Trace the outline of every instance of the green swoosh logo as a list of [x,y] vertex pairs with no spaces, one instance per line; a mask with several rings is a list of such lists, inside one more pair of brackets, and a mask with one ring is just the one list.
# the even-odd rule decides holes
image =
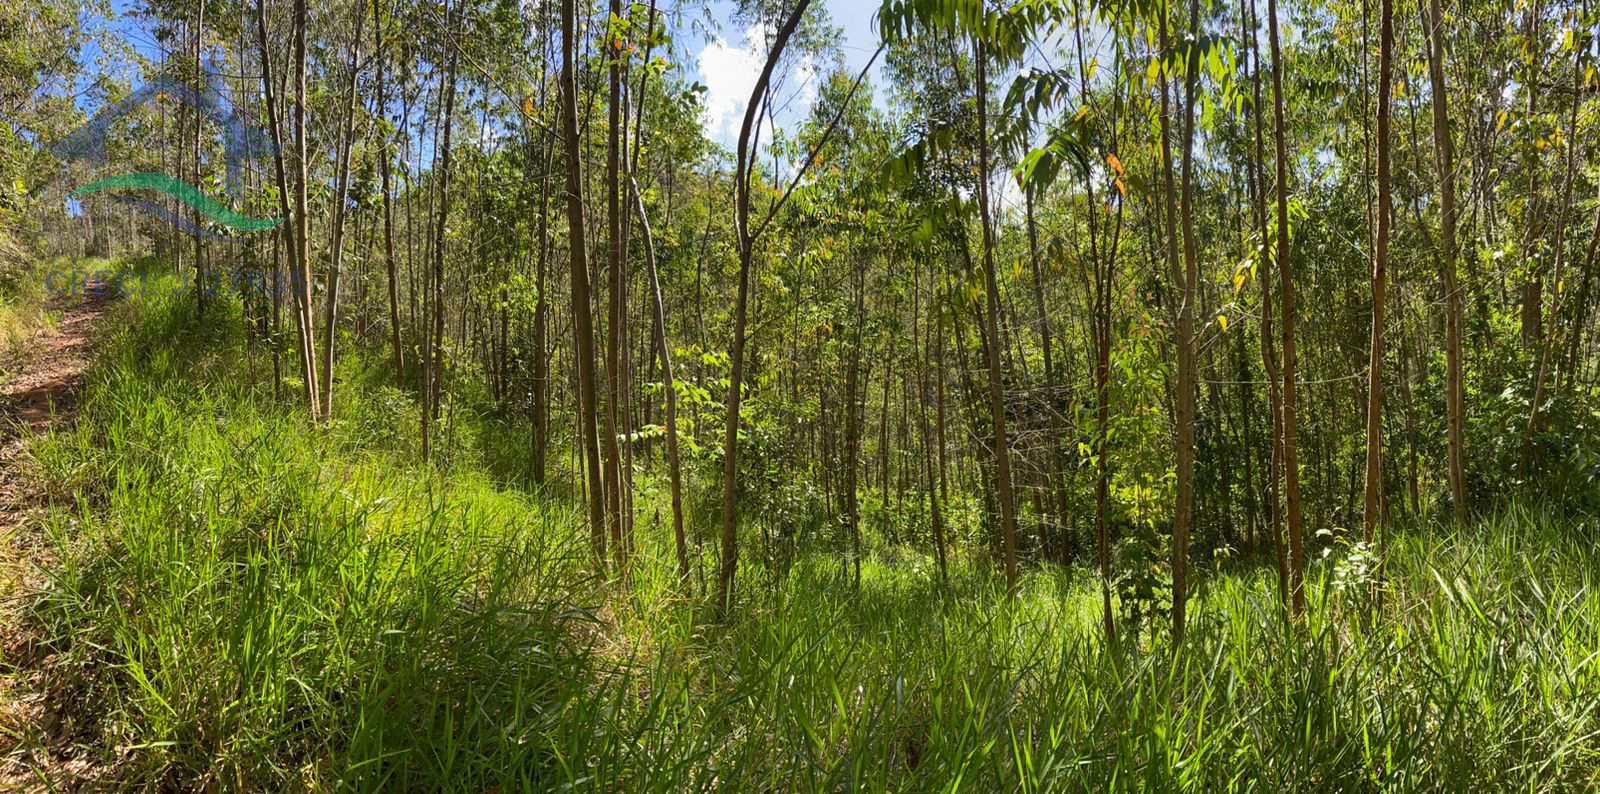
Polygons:
[[282,218],[258,219],[239,214],[203,194],[200,190],[180,180],[166,174],[154,172],[139,172],[101,179],[72,191],[71,196],[76,199],[102,190],[124,188],[153,190],[171,196],[219,224],[243,231],[260,231],[274,228],[282,223]]

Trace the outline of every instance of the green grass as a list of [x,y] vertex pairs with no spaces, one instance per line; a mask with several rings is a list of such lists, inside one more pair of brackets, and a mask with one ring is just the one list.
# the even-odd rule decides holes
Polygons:
[[317,431],[259,381],[271,367],[246,359],[237,312],[197,327],[185,303],[153,292],[120,308],[116,333],[93,372],[80,423],[33,448],[60,501],[45,527],[61,564],[33,611],[58,651],[53,675],[92,728],[83,738],[122,786],[232,789],[737,791],[788,790],[1579,790],[1600,785],[1600,563],[1595,530],[1512,509],[1460,534],[1425,527],[1398,533],[1387,548],[1380,605],[1359,556],[1337,554],[1312,566],[1312,618],[1300,629],[1285,629],[1271,576],[1243,565],[1203,579],[1187,644],[1175,651],[1156,630],[1119,649],[1106,648],[1096,628],[1097,586],[1082,571],[1034,570],[1011,601],[992,567],[958,556],[946,589],[925,554],[880,546],[855,593],[838,559],[806,552],[781,577],[747,565],[739,603],[724,623],[674,580],[666,530],[641,519],[638,558],[624,581],[594,576],[571,496],[535,496],[492,476],[503,447],[494,424],[462,417],[459,455],[447,478],[411,464],[409,434],[416,407],[404,392],[380,389],[356,356],[345,367],[338,425]]

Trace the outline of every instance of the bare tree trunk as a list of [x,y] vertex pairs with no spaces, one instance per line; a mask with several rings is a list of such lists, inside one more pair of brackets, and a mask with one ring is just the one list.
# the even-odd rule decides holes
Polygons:
[[846,426],[845,494],[847,510],[847,520],[851,534],[852,552],[853,585],[859,590],[861,542],[858,483],[858,472],[860,455],[862,415],[864,398],[858,396],[861,390],[860,383],[861,352],[865,323],[864,316],[865,268],[858,255],[854,277],[855,295],[855,322],[851,337],[850,357],[847,367],[845,388]]
[[1445,37],[1440,0],[1429,0],[1424,13],[1423,25],[1427,38],[1437,168],[1439,173],[1441,202],[1441,273],[1446,302],[1446,366],[1447,470],[1454,519],[1458,525],[1466,521],[1467,501],[1464,470],[1465,448],[1465,413],[1462,376],[1463,364],[1462,326],[1463,308],[1456,266],[1456,229],[1457,223],[1455,170],[1452,138],[1449,126],[1447,87],[1444,73]]
[[1377,228],[1373,264],[1372,295],[1373,300],[1368,369],[1368,391],[1366,425],[1366,473],[1363,521],[1363,540],[1369,544],[1374,543],[1379,522],[1382,485],[1382,408],[1383,394],[1382,373],[1388,249],[1392,211],[1390,160],[1392,63],[1394,54],[1392,0],[1380,0],[1380,56],[1377,118]]
[[939,343],[934,336],[942,329],[942,317],[937,301],[931,301],[931,307],[940,320],[928,324],[929,335],[926,340],[918,340],[915,326],[921,313],[920,299],[921,277],[919,259],[912,287],[914,292],[913,331],[914,345],[921,345],[917,352],[918,375],[916,400],[918,408],[918,420],[924,470],[935,549],[935,555],[942,584],[948,584],[948,570],[944,524],[940,494],[936,487],[934,441],[930,432],[927,407],[929,387],[927,379],[929,346]]
[[975,41],[976,75],[976,96],[979,130],[978,197],[984,256],[984,273],[987,309],[984,318],[988,341],[987,348],[990,412],[993,425],[996,492],[999,504],[1008,592],[1014,595],[1018,586],[1015,503],[1010,467],[1010,454],[1006,423],[1003,374],[1000,362],[1000,343],[998,317],[1001,310],[994,256],[995,240],[990,218],[989,171],[989,141],[988,137],[986,53],[982,38]]
[[[1536,156],[1531,148],[1525,148],[1527,166],[1532,174],[1528,194],[1528,209],[1524,217],[1525,230],[1522,250],[1525,256],[1535,259],[1529,281],[1524,285],[1521,312],[1522,345],[1533,351],[1542,337],[1543,274],[1541,265],[1533,255],[1532,246],[1541,225],[1539,221],[1539,170]],[[1540,56],[1544,48],[1540,39],[1539,24],[1544,10],[1540,0],[1534,0],[1528,7],[1528,31],[1526,39],[1526,69],[1523,84],[1528,93],[1527,118],[1537,118],[1537,104],[1539,80],[1543,66]]]
[[[688,581],[690,575],[682,494],[682,471],[677,419],[677,401],[675,373],[670,342],[668,337],[663,292],[658,275],[654,237],[636,177],[642,144],[645,113],[645,92],[648,69],[640,77],[636,137],[628,179],[629,194],[643,234],[647,272],[651,292],[655,341],[660,357],[664,381],[666,442],[675,549],[681,583]],[[648,63],[656,17],[655,1],[651,0],[646,31],[647,42],[644,61]]]
[[312,283],[309,259],[308,222],[306,101],[307,78],[306,41],[307,13],[305,0],[295,0],[295,33],[296,89],[294,119],[296,154],[296,170],[294,222],[295,226],[296,294],[297,312],[301,338],[303,374],[309,409],[313,418],[318,416],[320,402],[315,352],[315,330],[312,318]]
[[1260,345],[1267,384],[1270,421],[1267,461],[1267,523],[1274,554],[1280,601],[1284,608],[1288,608],[1287,563],[1284,545],[1279,480],[1282,458],[1282,421],[1278,359],[1274,347],[1273,316],[1276,310],[1272,292],[1273,260],[1268,244],[1269,233],[1265,200],[1264,154],[1259,50],[1256,33],[1259,26],[1254,0],[1249,1],[1249,31],[1245,38],[1252,58],[1251,79],[1254,100],[1252,118],[1253,138],[1250,168],[1253,214],[1259,251],[1258,262],[1261,305]]
[[1297,620],[1304,616],[1306,602],[1303,584],[1305,559],[1297,442],[1297,375],[1295,341],[1293,280],[1287,204],[1288,188],[1288,159],[1282,81],[1283,63],[1280,50],[1276,0],[1268,0],[1269,42],[1274,61],[1273,82],[1276,159],[1276,192],[1277,246],[1276,263],[1281,282],[1282,340],[1282,468],[1284,477],[1288,540],[1288,574],[1291,614]]
[[[195,260],[195,286],[197,315],[204,317],[207,301],[207,292],[210,286],[206,281],[201,229],[202,219],[198,208],[192,211],[192,221],[194,225],[193,241]],[[193,36],[193,59],[197,94],[208,90],[207,78],[202,60],[206,2],[201,0],[197,6]],[[201,160],[201,129],[203,125],[203,112],[197,103],[194,109],[194,126],[192,130],[192,144],[194,185],[198,187],[204,184]]]
[[[438,421],[443,390],[444,368],[443,350],[445,331],[444,291],[445,269],[445,231],[450,210],[450,169],[457,58],[457,50],[451,46],[447,60],[444,88],[441,151],[438,155],[439,202],[433,243],[432,314],[433,328],[426,379],[427,409],[423,412],[425,428]],[[452,9],[446,7],[446,25],[454,28],[453,11],[460,13],[460,8]],[[428,460],[430,439],[426,429],[423,436],[423,458]]]
[[[398,276],[394,251],[391,173],[391,137],[383,134],[378,155],[381,184],[384,242],[393,364],[397,386],[404,384],[404,360],[400,321]],[[382,21],[377,0],[373,0],[373,12],[376,56],[377,100],[377,114],[381,118],[386,109],[384,60],[385,56],[382,37]],[[403,118],[397,127],[404,125]]]
[[540,179],[539,213],[539,234],[536,270],[537,297],[533,317],[532,385],[533,467],[534,482],[541,485],[545,483],[548,452],[549,414],[549,356],[548,331],[549,321],[548,278],[549,232],[548,225],[549,203],[549,177],[553,160],[548,144],[542,159],[544,176]]
[[[533,460],[532,469],[534,483],[545,484],[548,452],[549,414],[549,355],[548,346],[549,302],[547,277],[549,250],[549,186],[553,162],[553,142],[550,134],[544,136],[539,183],[538,249],[536,255],[536,299],[533,318],[533,346],[531,368]],[[539,106],[546,106],[548,81],[547,73],[548,59],[540,64]],[[541,4],[541,20],[545,29],[549,29],[548,4]],[[548,51],[541,48],[541,55],[548,58]]]
[[[1177,362],[1176,429],[1176,500],[1172,544],[1172,625],[1174,644],[1181,643],[1186,625],[1188,546],[1194,511],[1195,435],[1197,384],[1193,330],[1198,281],[1193,213],[1193,142],[1195,85],[1199,67],[1198,60],[1191,60],[1186,67],[1183,134],[1184,160],[1182,169],[1182,240],[1183,270],[1178,272],[1172,221],[1172,186],[1170,145],[1166,141],[1168,92],[1163,71],[1162,86],[1162,132],[1166,179],[1169,259],[1173,267],[1175,283],[1182,286],[1176,329]],[[1198,0],[1191,0],[1190,35],[1199,35]],[[1166,49],[1166,20],[1163,14],[1160,34],[1164,54]]]
[[[604,423],[604,475],[609,535],[619,569],[626,565],[627,551],[623,542],[623,511],[627,503],[622,494],[621,454],[618,444],[619,410],[623,400],[622,377],[622,305],[623,297],[622,274],[622,209],[619,202],[622,94],[620,61],[608,52],[609,90],[607,140],[606,195],[608,226],[607,242],[608,308],[606,355],[607,407]],[[611,23],[607,27],[607,36],[621,36],[612,26],[621,19],[621,0],[610,0]]]
[[326,381],[322,390],[322,422],[329,422],[332,418],[333,375],[340,281],[351,153],[354,130],[354,113],[364,15],[358,7],[356,14],[357,18],[348,65],[350,71],[340,140],[338,146],[338,170],[334,195],[334,216],[331,236],[330,268],[324,322],[325,331],[323,365]]
[[578,433],[585,463],[591,541],[598,565],[604,567],[606,560],[606,525],[596,433],[595,356],[592,323],[581,171],[582,165],[578,125],[576,70],[577,49],[575,0],[562,0],[563,65],[561,78],[562,100],[562,125],[567,173],[566,178],[571,280],[571,302],[573,307],[575,351],[578,379]]

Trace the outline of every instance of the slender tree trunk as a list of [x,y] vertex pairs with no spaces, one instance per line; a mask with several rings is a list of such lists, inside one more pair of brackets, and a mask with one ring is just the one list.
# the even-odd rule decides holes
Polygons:
[[[1173,266],[1175,283],[1182,285],[1176,330],[1178,359],[1176,409],[1176,501],[1172,545],[1172,629],[1175,644],[1182,642],[1186,625],[1188,546],[1194,511],[1195,435],[1197,384],[1193,331],[1198,282],[1193,211],[1193,141],[1195,84],[1199,67],[1197,59],[1186,66],[1183,135],[1184,157],[1182,172],[1182,240],[1183,270],[1178,272],[1176,253],[1169,253],[1176,242],[1172,227],[1172,186],[1170,145],[1166,143],[1167,90],[1164,75],[1162,85],[1162,136],[1166,174],[1169,259]],[[1199,35],[1198,0],[1191,0],[1190,35]],[[1164,53],[1166,49],[1165,16],[1163,14],[1161,36]]]
[[[210,285],[206,283],[206,276],[203,256],[202,221],[199,209],[192,211],[192,221],[194,225],[193,241],[195,261],[195,275],[196,309],[199,316],[204,317]],[[207,76],[202,62],[206,1],[200,0],[197,7],[193,37],[193,61],[195,69],[196,95],[208,90]],[[203,112],[197,103],[194,109],[194,125],[192,131],[192,142],[194,186],[199,187],[204,184],[201,159],[201,131],[203,124]]]
[[[538,227],[538,249],[536,253],[536,300],[533,317],[533,345],[531,369],[533,459],[532,468],[534,483],[541,485],[545,483],[548,452],[549,416],[549,357],[548,342],[549,308],[548,260],[550,243],[549,234],[549,186],[553,168],[553,135],[544,134],[539,179]],[[539,107],[545,107],[548,97],[547,59],[540,66]],[[541,4],[541,19],[544,29],[549,30],[548,4]],[[542,56],[548,58],[548,50],[541,49]],[[530,131],[530,158],[532,133]]]
[[354,130],[354,114],[363,24],[366,15],[357,8],[357,18],[348,65],[350,73],[345,100],[344,117],[338,149],[338,169],[334,194],[334,216],[330,244],[330,268],[324,320],[325,334],[323,356],[323,369],[326,379],[322,393],[322,421],[326,423],[332,419],[333,376],[340,281],[351,153]]
[[607,242],[608,308],[606,354],[607,410],[604,423],[604,474],[609,534],[619,569],[626,565],[627,551],[623,542],[623,512],[626,502],[622,495],[621,456],[617,438],[620,425],[619,411],[622,400],[622,293],[622,209],[619,202],[622,94],[621,67],[613,42],[620,46],[620,32],[612,28],[621,18],[621,0],[610,0],[611,23],[607,25],[606,57],[609,62],[608,73],[609,85],[606,180],[605,185],[608,226]]
[[722,512],[722,553],[718,602],[725,611],[731,608],[738,560],[736,487],[737,483],[737,438],[742,396],[747,329],[750,273],[757,233],[750,228],[750,183],[756,154],[751,139],[760,107],[766,100],[772,72],[811,1],[800,0],[784,24],[777,32],[763,68],[754,86],[745,112],[737,147],[737,162],[734,176],[736,197],[735,221],[740,261],[734,321],[735,331],[724,433],[723,489]]
[[1423,25],[1427,38],[1436,160],[1440,183],[1441,221],[1441,274],[1446,302],[1446,358],[1447,475],[1451,492],[1452,514],[1457,524],[1465,524],[1467,505],[1464,470],[1465,448],[1465,412],[1462,377],[1463,365],[1462,327],[1463,307],[1456,266],[1456,229],[1457,223],[1455,169],[1452,138],[1449,125],[1447,88],[1444,75],[1445,37],[1443,17],[1439,0],[1428,0],[1424,15]]
[[1291,614],[1297,620],[1304,616],[1306,602],[1303,584],[1305,558],[1297,441],[1298,434],[1295,332],[1295,304],[1288,217],[1288,158],[1282,81],[1283,62],[1280,50],[1276,0],[1268,0],[1269,42],[1273,58],[1273,103],[1276,155],[1276,217],[1277,221],[1276,262],[1281,282],[1282,340],[1282,465],[1284,477],[1288,540],[1288,574]]
[[295,0],[294,42],[296,73],[294,124],[296,159],[295,205],[294,212],[295,233],[296,287],[297,319],[301,332],[301,352],[306,394],[312,418],[318,417],[320,403],[318,377],[315,356],[315,328],[312,319],[312,279],[309,259],[308,218],[306,101],[307,81],[306,37],[307,13],[305,0]]
[[654,239],[645,208],[636,183],[630,175],[630,190],[644,240],[647,272],[651,291],[656,340],[663,370],[665,402],[666,443],[670,483],[670,497],[673,520],[674,539],[679,571],[680,582],[687,581],[690,574],[686,538],[682,491],[682,479],[678,433],[676,385],[670,342],[667,335],[664,302],[657,269]]
[[[628,179],[629,194],[638,218],[645,246],[645,256],[653,314],[655,343],[658,347],[664,381],[666,442],[675,549],[678,564],[680,583],[687,582],[690,575],[682,494],[682,472],[677,420],[677,403],[675,371],[667,328],[663,293],[658,274],[654,236],[635,175],[638,171],[638,160],[642,145],[645,111],[647,69],[640,78],[636,139]],[[652,42],[656,16],[655,3],[651,1],[646,32],[647,41]],[[644,61],[649,62],[650,44],[646,45]]]
[[595,360],[586,242],[586,223],[582,192],[582,164],[578,126],[576,69],[577,51],[575,0],[562,0],[563,65],[561,79],[562,101],[562,126],[567,173],[566,180],[572,303],[574,316],[574,339],[578,386],[578,429],[587,478],[587,491],[591,540],[597,563],[603,567],[606,561],[606,523],[596,429]]
[[[261,59],[262,76],[269,130],[272,140],[274,174],[276,178],[279,209],[282,220],[279,227],[281,239],[289,250],[292,270],[298,270],[297,255],[298,247],[295,241],[295,224],[291,222],[290,191],[284,160],[283,134],[274,82],[264,6],[265,0],[256,0],[256,16],[258,43]],[[281,357],[279,353],[278,334],[281,317],[281,271],[275,271],[273,287],[274,317],[274,395],[278,397],[281,381]],[[276,268],[279,261],[278,250],[275,243],[274,262]],[[304,372],[304,360],[302,360],[302,375]]]
[[1258,247],[1258,277],[1261,293],[1260,346],[1267,383],[1270,423],[1269,449],[1267,453],[1267,523],[1274,554],[1280,601],[1284,608],[1288,608],[1287,562],[1284,544],[1279,481],[1282,459],[1282,421],[1278,359],[1274,346],[1273,319],[1276,309],[1272,291],[1273,259],[1268,241],[1269,233],[1265,200],[1263,113],[1260,73],[1260,55],[1257,39],[1259,24],[1254,0],[1249,0],[1249,30],[1245,38],[1252,58],[1251,79],[1253,96],[1252,139],[1250,170],[1252,196],[1251,200]]
[[846,514],[851,536],[852,549],[851,560],[854,586],[859,590],[861,541],[858,483],[858,472],[860,460],[862,413],[864,409],[860,383],[861,352],[865,323],[864,314],[865,268],[858,254],[854,279],[855,322],[851,337],[850,356],[846,374],[846,451],[844,488],[847,508]]
[[[391,136],[382,134],[378,155],[381,185],[385,260],[388,292],[389,316],[394,373],[397,386],[404,384],[404,360],[399,307],[399,290],[396,259],[394,251],[391,173]],[[380,119],[386,111],[384,52],[379,0],[373,0],[373,12],[376,56],[377,102],[376,112]],[[404,118],[396,127],[403,128]]]
[[995,240],[990,218],[989,171],[990,158],[988,132],[986,51],[980,37],[975,43],[979,157],[977,176],[987,310],[984,315],[986,329],[990,411],[993,429],[996,493],[999,505],[1008,592],[1014,595],[1018,586],[1015,503],[1010,467],[1010,454],[1006,423],[1003,374],[1000,362],[1000,345],[998,318],[1001,308],[994,257]]
[[[1521,312],[1522,344],[1533,352],[1542,336],[1543,275],[1541,266],[1532,250],[1532,245],[1541,226],[1539,215],[1539,176],[1538,159],[1532,148],[1525,147],[1527,166],[1532,175],[1528,191],[1527,210],[1524,214],[1525,234],[1522,248],[1524,255],[1534,260],[1531,274],[1523,289]],[[1539,79],[1542,73],[1541,55],[1545,45],[1540,39],[1540,22],[1543,12],[1541,0],[1534,0],[1528,7],[1528,33],[1525,46],[1526,69],[1523,84],[1528,94],[1527,115],[1529,119],[1537,118],[1537,106]]]
[[1363,522],[1363,540],[1369,544],[1375,543],[1379,521],[1382,490],[1382,424],[1384,333],[1388,248],[1392,212],[1390,147],[1392,66],[1394,54],[1392,0],[1380,0],[1380,55],[1377,118],[1377,228],[1373,261],[1372,298],[1373,302],[1368,367],[1368,392],[1366,422],[1366,474]]
[[[450,188],[451,142],[455,101],[456,68],[458,55],[455,48],[451,46],[446,66],[442,115],[442,132],[438,160],[439,204],[436,217],[433,243],[432,310],[433,328],[426,379],[427,408],[424,412],[423,456],[426,461],[429,457],[431,440],[426,428],[439,419],[444,377],[444,358],[443,351],[445,331],[444,291],[445,269],[445,232],[451,203]],[[446,8],[446,25],[454,27],[453,11],[460,14],[460,9]]]
[[[927,405],[929,397],[928,370],[929,347],[937,342],[935,336],[942,324],[942,314],[941,320],[928,324],[929,337],[914,343],[922,345],[918,350],[917,357],[918,370],[916,399],[918,411],[919,432],[934,543],[941,584],[948,584],[948,570],[944,524],[940,495],[936,485],[935,472],[935,449],[929,426]],[[919,261],[913,281],[914,299],[920,304],[921,274]],[[914,326],[921,313],[921,306],[914,306],[913,320]],[[937,316],[939,310],[937,302],[930,305]],[[914,328],[913,339],[918,338]]]

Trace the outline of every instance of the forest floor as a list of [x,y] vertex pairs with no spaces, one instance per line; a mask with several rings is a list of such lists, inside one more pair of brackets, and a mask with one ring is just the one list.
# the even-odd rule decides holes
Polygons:
[[[0,382],[0,654],[0,790],[14,791],[40,785],[39,780],[82,776],[87,770],[70,768],[71,762],[50,751],[41,758],[25,749],[30,734],[59,738],[61,724],[43,675],[48,659],[40,627],[26,620],[17,606],[44,586],[52,552],[40,536],[38,519],[46,509],[47,498],[39,478],[26,475],[28,440],[75,419],[79,392],[93,352],[92,333],[113,297],[103,285],[91,284],[86,290],[52,298],[46,306],[47,317],[59,315],[57,322],[44,324],[7,355],[15,360],[3,362],[11,376]],[[41,779],[41,765],[61,766]]]

